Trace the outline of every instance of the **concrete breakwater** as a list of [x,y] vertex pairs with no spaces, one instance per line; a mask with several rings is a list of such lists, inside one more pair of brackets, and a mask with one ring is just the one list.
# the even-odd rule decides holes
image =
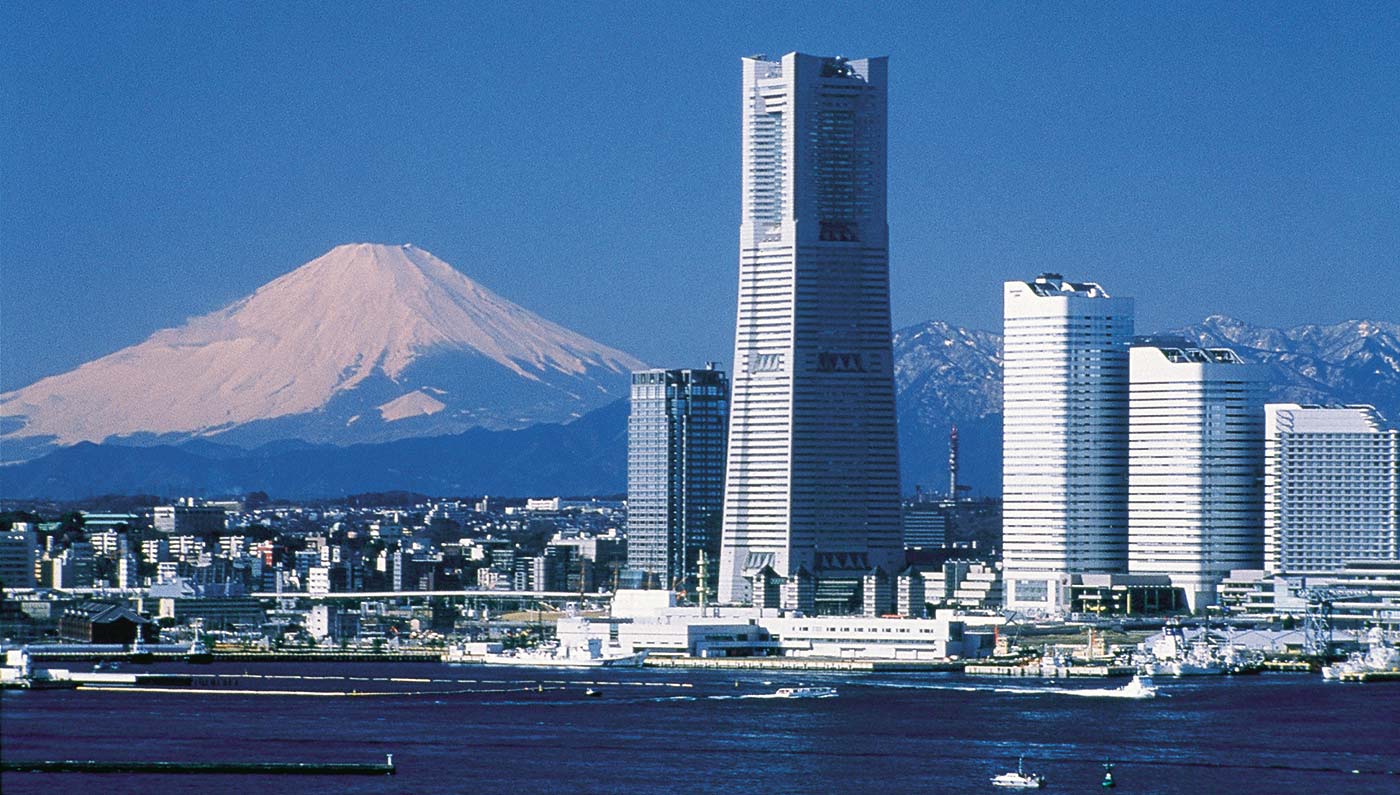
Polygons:
[[962,670],[965,662],[957,660],[879,660],[833,659],[794,657],[703,658],[689,657],[648,657],[643,664],[647,667],[743,670],[781,670],[855,672],[895,672],[950,671]]
[[396,770],[391,753],[384,762],[368,763],[324,762],[203,762],[157,761],[69,760],[30,760],[26,761],[6,760],[0,763],[0,770],[7,772],[38,773],[127,773],[200,774],[313,775],[393,775]]

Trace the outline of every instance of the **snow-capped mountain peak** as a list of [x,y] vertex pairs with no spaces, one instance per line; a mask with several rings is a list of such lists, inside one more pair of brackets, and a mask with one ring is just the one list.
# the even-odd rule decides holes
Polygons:
[[[148,340],[0,397],[7,449],[24,447],[23,441],[64,444],[128,436],[215,435],[237,439],[256,424],[251,440],[268,435],[339,442],[456,431],[475,426],[501,428],[568,419],[626,394],[626,372],[644,366],[639,360],[562,327],[493,293],[422,248],[361,243],[339,246],[223,308],[152,335]],[[347,434],[349,416],[362,415]]]

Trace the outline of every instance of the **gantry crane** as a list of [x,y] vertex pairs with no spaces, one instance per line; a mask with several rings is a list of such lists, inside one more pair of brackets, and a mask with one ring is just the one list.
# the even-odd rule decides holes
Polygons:
[[1361,589],[1326,586],[1301,588],[1297,593],[1305,602],[1304,651],[1306,655],[1325,659],[1330,655],[1332,644],[1332,609],[1334,602],[1344,599],[1369,596],[1371,592]]

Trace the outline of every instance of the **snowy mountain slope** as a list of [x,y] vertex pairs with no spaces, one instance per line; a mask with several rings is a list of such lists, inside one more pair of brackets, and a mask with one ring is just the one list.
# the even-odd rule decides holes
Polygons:
[[1376,406],[1393,423],[1400,423],[1400,322],[1356,320],[1326,325],[1303,325],[1281,330],[1256,326],[1222,315],[1212,315],[1200,323],[1173,332],[1203,345],[1231,347],[1250,361],[1268,365],[1272,371],[1271,400],[1329,404],[1362,403]]
[[294,438],[338,444],[457,432],[474,427],[505,429],[570,419],[626,395],[628,371],[644,366],[639,360],[561,327],[489,291],[424,250],[405,245],[352,244],[340,246],[224,308],[154,334],[144,342],[0,396],[6,460],[38,447],[122,438],[134,441],[173,441],[200,436],[238,443]]

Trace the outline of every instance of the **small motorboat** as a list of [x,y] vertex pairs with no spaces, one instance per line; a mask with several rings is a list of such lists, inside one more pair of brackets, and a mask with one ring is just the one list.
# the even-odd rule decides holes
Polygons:
[[584,691],[584,696],[587,697],[596,698],[601,697],[602,694],[600,690],[590,687]]
[[1129,683],[1120,688],[1119,693],[1124,697],[1141,699],[1148,698],[1153,698],[1157,696],[1157,691],[1151,676],[1139,674],[1134,676]]
[[1103,765],[1105,773],[1100,785],[1104,788],[1114,788],[1116,784],[1112,771],[1114,765],[1110,762],[1105,762]]
[[838,696],[837,689],[830,687],[823,687],[809,686],[807,687],[787,687],[778,689],[774,694],[775,697],[786,698],[829,698]]
[[1018,766],[1016,771],[1003,773],[995,776],[990,780],[993,786],[1011,789],[1038,789],[1044,787],[1045,780],[1041,774],[1027,774],[1023,767],[1023,757],[1018,757]]

